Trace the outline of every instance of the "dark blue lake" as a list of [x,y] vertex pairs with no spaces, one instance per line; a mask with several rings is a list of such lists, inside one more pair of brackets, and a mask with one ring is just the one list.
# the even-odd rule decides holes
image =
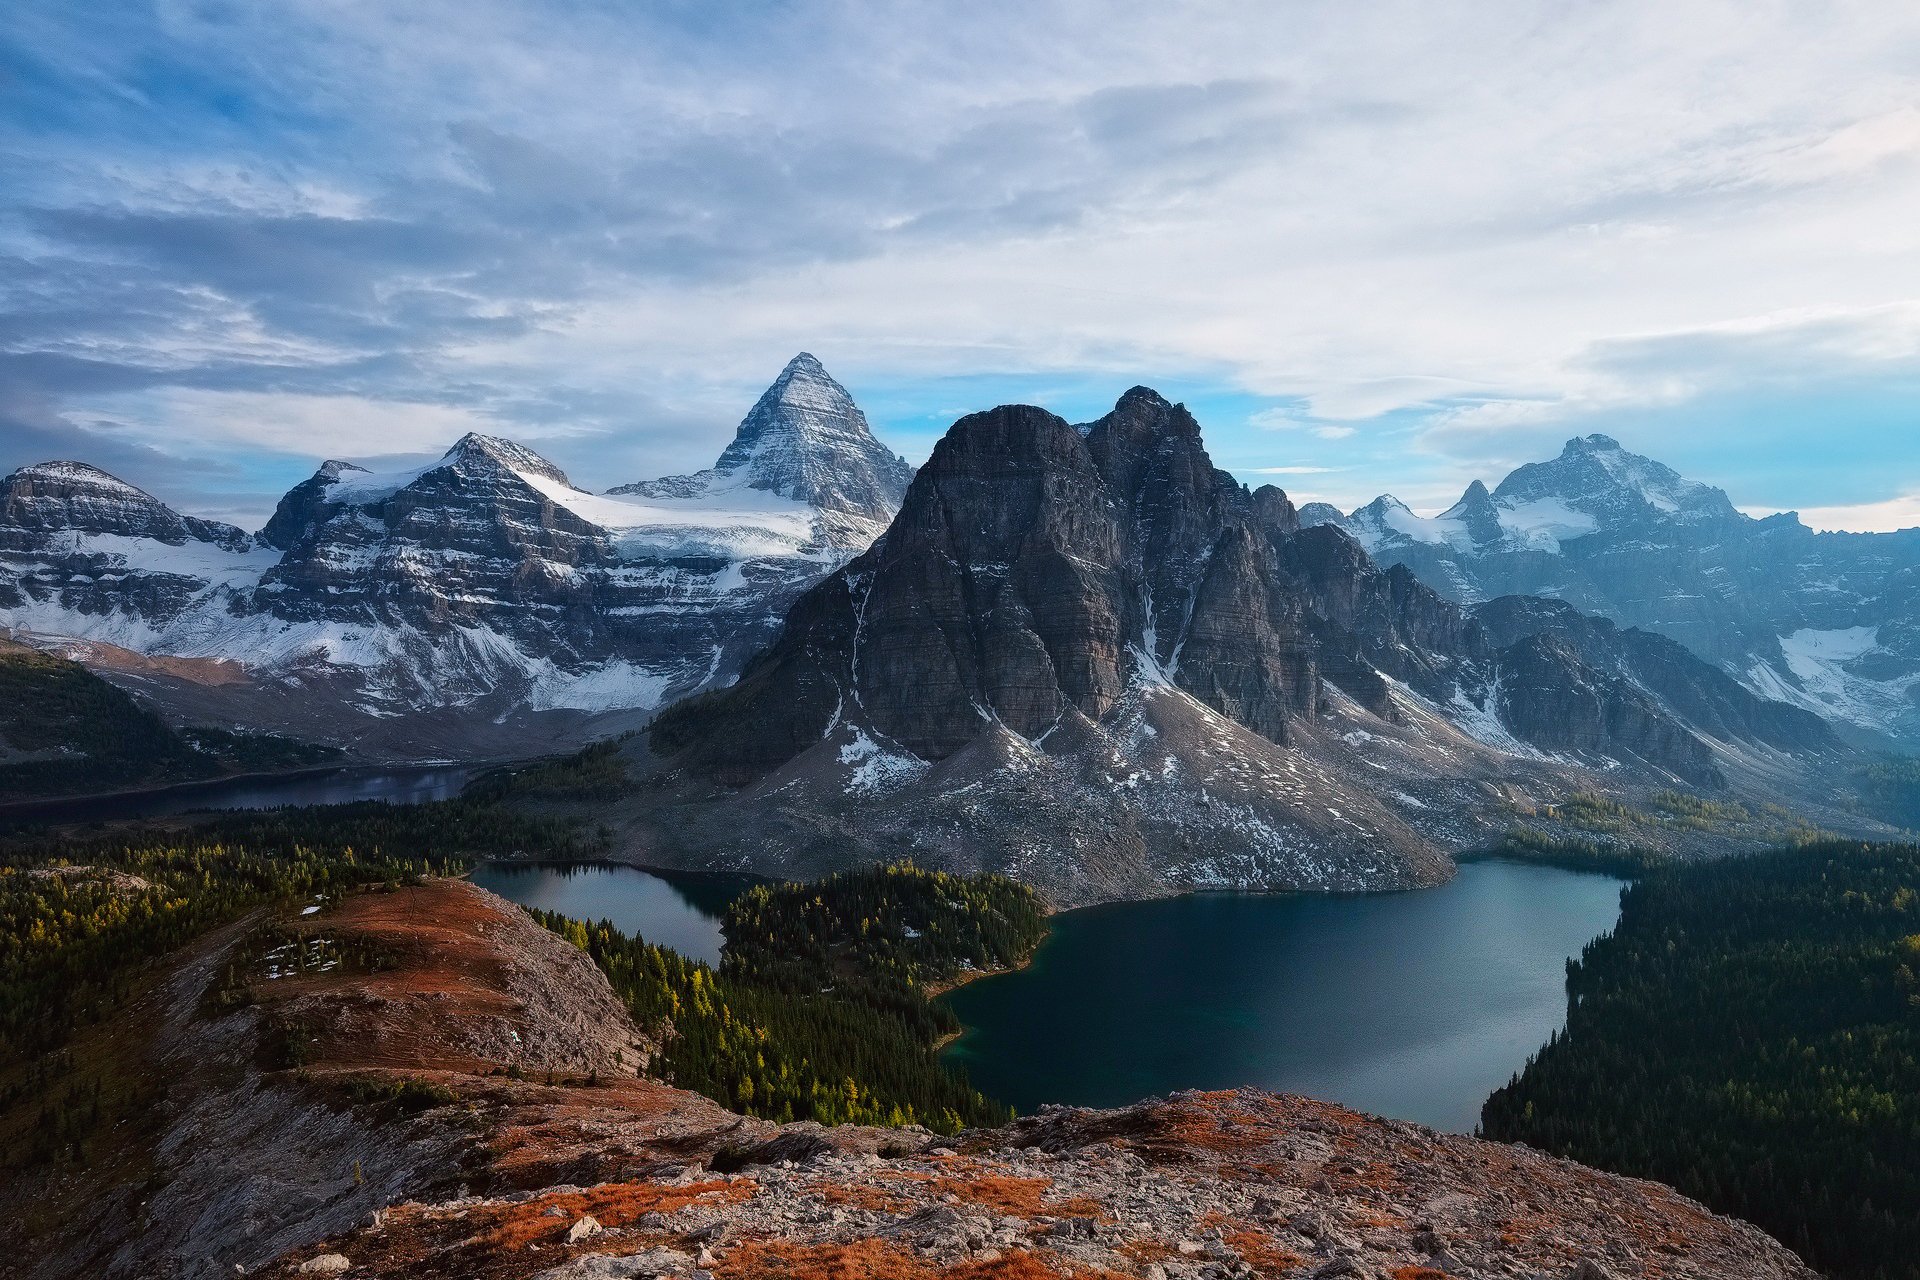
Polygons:
[[[1309,1095],[1458,1132],[1472,1131],[1482,1102],[1564,1023],[1564,962],[1616,922],[1620,880],[1505,861],[1467,864],[1442,888],[1405,893],[1333,896],[1213,894],[1091,908],[1057,915],[1032,967],[970,984],[947,996],[969,1030],[945,1053],[985,1091],[1027,1112],[1048,1101],[1108,1107],[1179,1089],[1251,1085]],[[514,901],[584,919],[610,919],[624,930],[710,962],[718,962],[724,904],[753,881],[737,876],[670,877],[619,865],[562,866],[491,863],[475,868],[474,882]]]
[[1341,896],[1212,894],[1084,909],[1058,915],[1031,968],[974,982],[948,997],[968,1030],[946,1053],[984,1092],[1027,1111],[1046,1101],[1107,1107],[1178,1089],[1249,1085],[1317,1097],[1451,1131],[1471,1132],[1483,1101],[1565,1022],[1564,962],[1617,921],[1619,880],[1511,862],[1466,863],[1449,885],[1417,892]]

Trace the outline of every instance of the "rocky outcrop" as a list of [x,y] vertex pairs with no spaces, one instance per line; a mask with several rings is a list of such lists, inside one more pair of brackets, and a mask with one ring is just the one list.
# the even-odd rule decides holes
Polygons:
[[1723,491],[1684,478],[1603,435],[1571,439],[1556,459],[1520,467],[1492,490],[1476,480],[1455,506],[1435,517],[1421,517],[1386,495],[1346,516],[1322,503],[1303,514],[1307,523],[1344,526],[1381,562],[1403,564],[1450,599],[1467,604],[1509,595],[1541,595],[1678,642],[1763,698],[1792,703],[1832,721],[1857,738],[1879,744],[1920,742],[1920,605],[1912,587],[1920,568],[1920,529],[1882,534],[1816,533],[1790,512],[1758,519],[1741,514]]
[[747,1165],[727,1174],[689,1164],[672,1178],[613,1185],[537,1188],[524,1195],[396,1205],[375,1226],[293,1254],[269,1274],[291,1277],[312,1258],[340,1255],[367,1276],[434,1279],[483,1274],[502,1279],[712,1275],[717,1280],[770,1276],[881,1276],[912,1280],[1126,1276],[1191,1280],[1224,1275],[1295,1275],[1332,1280],[1421,1280],[1425,1277],[1503,1275],[1558,1280],[1615,1280],[1657,1274],[1675,1280],[1815,1280],[1792,1253],[1750,1225],[1716,1215],[1663,1186],[1611,1177],[1523,1149],[1448,1137],[1299,1098],[1246,1091],[1184,1095],[1106,1113],[1053,1108],[1006,1129],[885,1146],[868,1132],[833,1130],[773,1138],[743,1152]]

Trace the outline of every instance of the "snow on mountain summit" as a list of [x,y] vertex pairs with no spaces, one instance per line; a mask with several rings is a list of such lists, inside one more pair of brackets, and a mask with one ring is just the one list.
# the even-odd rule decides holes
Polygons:
[[1872,743],[1920,744],[1920,623],[1912,581],[1920,566],[1920,529],[1884,534],[1815,533],[1790,516],[1755,520],[1738,511],[1724,490],[1682,476],[1664,464],[1629,451],[1608,435],[1592,434],[1568,440],[1557,458],[1521,466],[1491,491],[1477,481],[1452,509],[1424,518],[1387,495],[1344,516],[1321,505],[1301,509],[1303,523],[1343,526],[1379,561],[1402,564],[1455,601],[1470,603],[1508,595],[1543,595],[1679,641],[1756,692],[1866,730]]
[[597,494],[578,487],[560,467],[520,442],[469,432],[431,462],[391,469],[330,460],[285,495],[259,535],[177,514],[156,499],[82,463],[29,466],[0,483],[0,621],[46,637],[100,641],[148,655],[238,660],[263,687],[328,689],[353,711],[396,723],[420,709],[459,708],[489,727],[524,711],[643,711],[695,690],[730,681],[801,591],[866,546],[890,521],[912,471],[874,439],[859,408],[810,354],[794,358],[742,423],[730,450],[707,472]]
[[1511,508],[1527,502],[1551,499],[1594,518],[1598,524],[1612,525],[1653,515],[1682,519],[1719,519],[1737,515],[1724,491],[1685,478],[1664,464],[1627,451],[1615,440],[1602,434],[1569,439],[1558,459],[1519,467],[1492,494],[1500,505]]
[[791,359],[737,427],[735,436],[711,468],[695,473],[624,485],[609,491],[610,496],[695,500],[742,488],[762,491],[811,507],[820,513],[820,537],[831,545],[855,550],[863,548],[883,529],[904,496],[913,469],[875,439],[863,413],[847,392],[812,354],[803,351]]

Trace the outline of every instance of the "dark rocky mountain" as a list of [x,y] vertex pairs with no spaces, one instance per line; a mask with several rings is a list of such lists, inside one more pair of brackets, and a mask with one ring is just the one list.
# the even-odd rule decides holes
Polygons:
[[469,434],[430,465],[382,475],[332,460],[288,493],[259,534],[176,514],[157,499],[90,467],[64,462],[21,469],[0,485],[0,622],[37,643],[68,645],[97,666],[189,719],[256,725],[346,741],[374,754],[440,756],[539,747],[534,721],[565,737],[641,719],[669,699],[730,680],[746,657],[773,634],[787,603],[875,537],[897,507],[911,469],[875,441],[860,410],[811,355],[790,362],[711,471],[592,495],[535,452],[507,440]]
[[1756,693],[1820,713],[1858,742],[1920,746],[1920,529],[1887,534],[1815,533],[1790,512],[1757,520],[1738,511],[1723,491],[1689,480],[1601,435],[1571,439],[1557,459],[1520,467],[1491,491],[1477,480],[1454,506],[1436,517],[1420,517],[1389,495],[1345,515],[1319,503],[1302,515],[1309,524],[1336,524],[1353,533],[1377,560],[1405,565],[1449,598],[1466,604],[1512,594],[1549,596],[1622,624],[1675,639]]
[[915,855],[1014,870],[1063,900],[1227,882],[1282,888],[1419,884],[1445,873],[1446,826],[1463,822],[1461,801],[1491,778],[1532,777],[1592,767],[1711,787],[1726,786],[1725,762],[1755,750],[1823,753],[1837,746],[1818,718],[1768,706],[1683,650],[1576,615],[1557,619],[1501,608],[1485,620],[1446,601],[1403,566],[1380,567],[1343,531],[1305,527],[1278,489],[1250,493],[1211,464],[1191,414],[1138,387],[1101,420],[1078,429],[1038,407],[1008,406],[960,419],[917,475],[894,522],[874,547],[799,597],[775,643],[748,664],[736,686],[671,708],[653,724],[652,745],[680,776],[712,780],[727,798],[725,848],[752,862],[777,829],[781,856],[803,859],[827,837],[876,852],[902,840]]

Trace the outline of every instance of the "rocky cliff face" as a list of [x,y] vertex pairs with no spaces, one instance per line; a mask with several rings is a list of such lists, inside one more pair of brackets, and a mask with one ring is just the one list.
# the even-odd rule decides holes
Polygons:
[[1737,511],[1724,492],[1683,477],[1598,435],[1570,440],[1559,458],[1519,468],[1491,492],[1477,480],[1454,507],[1434,518],[1419,517],[1389,496],[1346,515],[1320,506],[1306,513],[1307,522],[1344,526],[1380,561],[1405,565],[1449,598],[1465,604],[1513,594],[1551,596],[1629,627],[1672,638],[1760,695],[1817,712],[1865,741],[1920,744],[1920,529],[1890,534],[1815,533],[1790,513],[1756,520]]
[[1722,759],[1757,747],[1818,753],[1837,746],[1812,717],[1767,707],[1697,660],[1579,617],[1527,626],[1512,609],[1482,620],[1444,600],[1401,565],[1383,569],[1344,531],[1306,527],[1277,489],[1250,493],[1212,467],[1191,414],[1138,387],[1101,420],[1078,429],[1034,406],[1007,406],[958,420],[914,480],[895,522],[872,548],[799,598],[779,635],[730,689],[668,710],[651,733],[671,772],[735,789],[716,802],[685,791],[647,856],[693,847],[686,832],[723,825],[690,861],[737,860],[765,869],[770,848],[785,870],[825,870],[811,859],[909,852],[922,859],[1012,871],[1064,902],[1227,883],[1270,888],[1360,888],[1423,883],[1446,871],[1441,847],[1461,839],[1459,797],[1422,799],[1422,788],[1589,766],[1712,787],[1727,785]]
[[[796,357],[749,415],[713,470],[625,487],[603,497],[582,490],[548,460],[510,441],[470,434],[431,465],[385,475],[333,460],[288,493],[258,536],[174,513],[157,500],[96,470],[68,462],[25,468],[0,486],[0,618],[35,637],[79,639],[141,655],[245,664],[257,697],[223,677],[217,719],[294,715],[304,732],[366,740],[367,716],[389,733],[423,712],[479,730],[545,713],[647,712],[665,701],[730,679],[800,592],[869,543],[898,506],[910,470],[874,440],[860,411],[811,355]],[[145,689],[163,699],[207,693],[149,678]]]

